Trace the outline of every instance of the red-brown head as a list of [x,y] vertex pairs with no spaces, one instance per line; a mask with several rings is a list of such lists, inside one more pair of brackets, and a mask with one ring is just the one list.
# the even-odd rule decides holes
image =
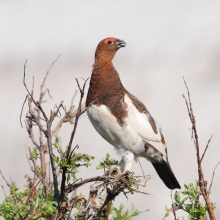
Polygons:
[[95,60],[98,61],[100,60],[105,61],[111,61],[114,57],[114,56],[118,49],[119,49],[126,46],[126,43],[122,40],[115,38],[111,37],[103,39],[98,45],[95,54]]

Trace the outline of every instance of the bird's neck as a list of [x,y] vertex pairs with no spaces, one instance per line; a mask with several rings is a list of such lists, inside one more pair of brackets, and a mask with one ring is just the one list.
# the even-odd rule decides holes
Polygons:
[[113,93],[118,91],[122,92],[122,88],[123,88],[119,75],[113,65],[112,62],[97,62],[97,60],[93,66],[93,69],[91,78],[90,82],[90,86],[87,98],[86,105],[87,105],[97,99],[99,99],[103,96],[115,95]]
[[99,80],[109,81],[114,80],[120,80],[119,75],[113,65],[112,61],[107,61],[103,62],[102,60],[96,60],[93,66],[92,77],[93,78],[99,78]]
[[114,57],[116,52],[115,50],[111,51],[102,51],[96,50],[95,57],[95,63],[107,63],[107,62],[112,64],[112,61]]

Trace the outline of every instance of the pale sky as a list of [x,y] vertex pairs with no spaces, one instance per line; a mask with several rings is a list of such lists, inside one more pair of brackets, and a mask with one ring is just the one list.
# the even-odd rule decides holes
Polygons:
[[[49,110],[63,99],[67,107],[76,88],[75,78],[90,78],[96,45],[105,37],[118,37],[127,43],[126,47],[118,51],[114,60],[114,64],[120,75],[122,82],[126,89],[141,100],[146,106],[154,118],[162,127],[168,149],[170,164],[181,186],[195,181],[198,177],[197,173],[195,149],[190,137],[190,124],[184,100],[181,95],[186,92],[183,81],[183,75],[189,86],[198,128],[200,144],[202,153],[212,133],[213,137],[203,163],[206,180],[210,183],[213,170],[220,158],[219,144],[220,140],[220,47],[220,1],[182,1],[178,0],[158,1],[133,1],[129,0],[115,1],[74,1],[0,1],[0,106],[0,169],[7,178],[12,177],[20,187],[25,185],[24,175],[30,172],[26,158],[25,147],[32,145],[25,129],[20,126],[19,117],[22,104],[26,94],[22,83],[24,61],[28,59],[26,74],[28,86],[31,86],[32,75],[35,77],[35,92],[36,98],[39,91],[39,86],[49,66],[58,55],[63,54],[51,70],[46,86],[50,89],[53,100],[48,97],[45,107]],[[122,195],[117,198],[116,205],[122,203],[129,207],[133,204],[141,211],[150,210],[133,219],[154,219],[162,220],[165,213],[164,206],[171,206],[170,192],[159,178],[150,163],[142,159],[142,165],[146,174],[153,175],[146,188],[140,188],[153,196],[146,196],[140,193],[129,197],[129,201]],[[86,115],[81,118],[74,143],[80,146],[80,152],[94,155],[97,160],[93,163],[95,167],[107,152],[116,159],[120,159],[111,146],[97,134]],[[216,217],[220,219],[220,199],[219,192],[220,168],[216,170],[211,197],[211,202],[217,202]],[[73,127],[66,124],[60,134],[64,148],[67,144]],[[82,169],[82,177],[100,175],[101,171],[97,171],[93,168]],[[134,162],[134,172],[139,175],[141,171],[138,164]],[[0,190],[0,201],[4,200],[4,194]],[[177,212],[177,216],[182,216],[184,212]],[[4,181],[0,178],[0,185],[4,185]],[[166,219],[174,219],[172,215]]]

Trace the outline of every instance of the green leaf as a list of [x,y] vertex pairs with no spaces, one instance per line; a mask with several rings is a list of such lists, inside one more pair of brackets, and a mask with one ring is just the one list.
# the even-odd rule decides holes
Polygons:
[[96,168],[96,169],[100,169],[104,168],[105,170],[106,165],[108,167],[113,165],[117,165],[118,163],[118,161],[113,159],[110,159],[110,156],[107,152],[106,157],[104,160],[105,161],[100,161],[100,162]]
[[177,204],[181,205],[181,200],[180,193],[177,191],[176,191],[174,196],[174,200],[175,200]]
[[134,206],[132,203],[132,207],[130,211],[129,210],[123,211],[124,207],[123,203],[122,205],[121,203],[118,208],[112,207],[111,210],[111,215],[113,215],[111,219],[118,220],[118,219],[125,220],[131,220],[132,218],[133,217],[139,215],[140,213]]
[[38,153],[36,149],[37,148],[33,148],[33,150],[31,152],[31,156],[36,159],[38,158]]
[[71,176],[70,178],[70,174],[68,174],[67,177],[67,183],[69,183]]

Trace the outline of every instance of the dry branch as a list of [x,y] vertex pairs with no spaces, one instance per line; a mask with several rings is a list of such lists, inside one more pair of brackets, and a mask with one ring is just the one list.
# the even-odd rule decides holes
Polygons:
[[[54,195],[55,201],[59,202],[58,201],[59,195],[58,184],[57,175],[54,161],[53,156],[52,146],[51,135],[51,129],[52,123],[55,117],[56,117],[60,107],[62,106],[62,102],[54,113],[52,111],[50,117],[48,118],[41,105],[43,97],[45,93],[45,91],[43,94],[41,90],[41,92],[39,101],[36,101],[33,96],[33,85],[32,87],[32,91],[30,92],[25,82],[25,71],[27,60],[24,65],[24,74],[23,83],[25,87],[28,94],[29,106],[29,116],[25,116],[30,120],[29,126],[32,130],[32,122],[35,122],[38,126],[40,130],[40,146],[42,149],[42,139],[41,132],[43,132],[47,140],[49,151],[49,153],[51,165],[53,177]],[[46,178],[46,169],[45,160],[43,156],[43,153],[41,151],[41,156],[43,175],[44,181],[47,187],[49,185],[45,178]],[[40,113],[42,114],[44,119],[46,123],[47,130],[44,129],[41,124],[40,117]],[[33,111],[31,107],[31,102],[33,102],[36,108],[38,113],[38,117],[34,115]],[[48,76],[50,68],[49,69],[43,82],[41,86],[42,90],[44,85],[47,75]],[[52,68],[52,65],[56,62],[53,62],[51,66]],[[55,60],[56,61],[59,57]]]
[[213,171],[212,178],[208,192],[210,195],[211,191],[211,190],[214,178],[216,168],[217,168],[220,163],[219,161]]
[[197,159],[198,169],[198,173],[199,179],[198,181],[201,192],[207,206],[208,211],[210,219],[212,220],[216,220],[216,219],[212,205],[210,201],[209,194],[206,189],[207,183],[205,180],[202,168],[202,160],[204,157],[209,143],[211,139],[209,140],[205,150],[201,158],[200,155],[200,149],[198,135],[197,131],[195,115],[194,115],[191,101],[190,94],[187,84],[184,78],[183,78],[185,86],[186,86],[188,96],[188,100],[183,94],[183,97],[185,100],[189,116],[192,126],[192,133],[194,144],[196,148]]
[[[51,68],[59,57],[59,55],[48,69],[41,85],[40,86],[40,94],[38,99],[34,98],[34,77],[31,91],[28,88],[25,81],[26,72],[25,72],[27,60],[24,65],[24,72],[23,83],[27,93],[25,100],[22,106],[21,116],[26,102],[28,99],[28,111],[26,115],[26,127],[30,138],[35,147],[32,152],[29,148],[30,157],[28,157],[32,172],[34,173],[34,177],[32,179],[27,177],[28,184],[30,191],[25,202],[29,203],[30,198],[34,199],[37,191],[44,188],[45,194],[45,199],[49,198],[48,195],[54,192],[54,200],[57,204],[57,208],[55,213],[52,218],[55,220],[62,219],[71,219],[72,209],[76,207],[80,202],[76,194],[70,198],[68,197],[69,193],[74,192],[80,187],[88,183],[95,183],[90,188],[89,198],[87,200],[81,198],[82,211],[80,219],[93,219],[99,216],[100,213],[104,213],[106,220],[108,219],[113,199],[122,192],[127,198],[127,194],[132,192],[143,193],[137,190],[143,176],[133,176],[133,173],[117,174],[112,174],[106,173],[102,176],[88,178],[83,180],[79,179],[67,184],[67,179],[73,170],[72,166],[78,167],[88,165],[92,157],[85,154],[81,154],[83,159],[78,163],[72,164],[74,160],[74,156],[78,157],[78,155],[75,151],[79,146],[72,147],[73,142],[80,117],[85,113],[90,106],[86,107],[83,104],[83,100],[85,92],[85,87],[88,79],[84,80],[84,83],[81,87],[77,78],[76,81],[80,94],[80,98],[77,109],[73,111],[73,98],[68,112],[63,106],[63,101],[51,111],[48,116],[42,106],[44,97],[47,93],[52,98],[48,88],[44,89],[45,83]],[[55,144],[53,149],[52,143],[52,139],[57,133],[64,122],[73,122],[74,124],[66,151],[62,151],[62,147]],[[45,153],[47,153],[47,148],[49,152],[49,171],[47,168]],[[100,203],[100,198],[99,197],[102,193],[106,193],[107,195],[104,201]],[[39,131],[39,138],[37,141],[34,131],[34,125]],[[61,174],[61,181],[58,185],[58,175]],[[54,121],[56,118],[60,118],[58,122],[54,126]],[[59,156],[55,156],[53,152],[55,148]],[[50,171],[52,171],[52,185],[50,181]],[[34,213],[27,212],[25,216],[28,217]],[[36,162],[40,160],[40,167]],[[145,177],[146,181],[150,179]],[[92,217],[91,216],[91,211],[93,212]],[[64,110],[64,117],[62,114]]]
[[201,163],[203,159],[207,150],[209,146],[209,144],[211,140],[213,135],[212,135],[210,139],[209,139],[203,154],[201,158]]
[[172,208],[172,212],[174,216],[174,220],[177,220],[175,209],[174,203],[173,200],[172,191],[171,189],[171,194]]
[[[73,131],[72,131],[70,139],[66,152],[66,158],[68,162],[69,162],[72,155],[73,151],[71,152],[72,143],[74,138],[80,115],[82,115],[82,102],[84,95],[86,83],[87,83],[88,79],[84,82],[82,89],[81,88],[79,84],[78,79],[76,79],[77,84],[81,94],[78,106],[77,111],[75,115],[75,119]],[[65,192],[66,177],[67,167],[63,167],[62,172],[62,178],[60,190],[59,203],[59,207],[62,202],[64,198],[65,195],[64,190]]]

